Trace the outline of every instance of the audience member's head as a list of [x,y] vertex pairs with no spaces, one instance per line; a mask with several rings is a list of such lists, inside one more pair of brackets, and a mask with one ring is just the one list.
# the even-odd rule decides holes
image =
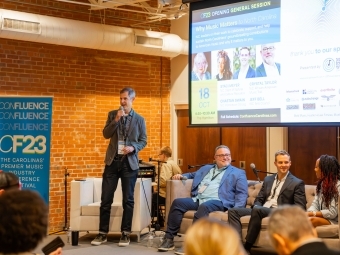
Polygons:
[[298,206],[285,205],[273,210],[269,218],[268,227],[268,232],[274,247],[279,255],[285,255],[289,254],[297,248],[306,241],[310,240],[317,237],[316,232],[306,214],[304,210]]
[[11,190],[15,190],[20,189],[20,182],[18,177],[14,174],[10,172],[5,172],[0,170],[0,196],[4,191]]
[[46,235],[47,234],[48,220],[48,210],[45,203],[38,193],[28,190],[14,190],[10,192],[4,192],[0,197],[0,253],[7,254],[15,254],[33,251]]
[[170,158],[172,155],[172,150],[169,146],[165,146],[160,149],[160,154],[162,154],[168,158]]
[[218,255],[244,255],[245,253],[239,237],[237,233],[234,229],[223,223],[214,219],[206,217],[208,218],[202,218],[198,220],[189,228],[185,237],[184,246],[184,250],[186,255],[205,255],[209,254]]
[[340,178],[340,167],[337,159],[333,156],[326,155],[322,155],[319,159],[316,160],[315,171],[316,175],[318,179],[317,186],[316,190],[318,194],[322,193],[323,200],[328,208],[330,204],[332,199],[338,200],[338,194],[337,183]]

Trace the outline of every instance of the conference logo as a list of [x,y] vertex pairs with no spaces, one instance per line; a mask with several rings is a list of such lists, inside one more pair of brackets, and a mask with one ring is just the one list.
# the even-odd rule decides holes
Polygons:
[[203,12],[205,13],[201,13],[200,17],[202,18],[200,19],[206,19],[211,17],[211,12]]
[[335,104],[321,104],[323,105],[319,105],[324,108],[331,107],[337,107],[337,105]]
[[305,103],[307,104],[303,104],[303,110],[315,110],[316,108],[316,107],[315,103]]
[[303,100],[301,101],[314,101],[318,100],[318,97],[306,97],[301,99]]
[[[336,90],[333,88],[327,88],[325,89],[321,89],[320,92],[332,92]],[[340,93],[340,90],[339,91]]]
[[299,93],[299,90],[286,90],[286,93]]
[[299,102],[299,99],[297,98],[288,98],[287,97],[286,102]]
[[286,110],[298,110],[299,109],[299,105],[286,105]]
[[321,97],[322,99],[327,101],[334,100],[334,97],[337,95],[321,95]]
[[317,90],[307,89],[303,89],[302,92],[302,94],[313,94],[317,92]]
[[326,72],[331,72],[335,67],[335,63],[334,59],[330,58],[326,58],[328,59],[325,59],[323,63],[323,67]]

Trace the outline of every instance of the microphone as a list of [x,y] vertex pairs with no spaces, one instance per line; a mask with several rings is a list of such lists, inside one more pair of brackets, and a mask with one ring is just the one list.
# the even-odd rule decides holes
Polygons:
[[164,163],[168,163],[166,161],[162,161],[160,160],[154,159],[151,157],[149,157],[149,162],[153,161],[155,162]]
[[250,166],[252,169],[254,173],[257,178],[258,181],[261,182],[259,176],[258,175],[258,171],[257,171],[254,163],[251,163]]
[[123,111],[123,117],[125,117],[124,107],[122,106],[120,106],[119,109],[121,111]]
[[182,176],[181,175],[180,180],[186,180],[189,179],[185,176]]
[[196,165],[188,165],[188,169],[190,169],[195,167],[199,167],[209,164],[213,164],[211,163],[206,163],[208,164]]

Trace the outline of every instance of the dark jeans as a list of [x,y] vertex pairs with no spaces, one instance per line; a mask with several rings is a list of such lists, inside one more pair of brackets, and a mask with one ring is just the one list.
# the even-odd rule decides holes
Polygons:
[[262,219],[266,217],[270,214],[271,209],[261,206],[256,206],[252,208],[254,209],[246,208],[235,208],[229,209],[228,214],[228,219],[229,225],[236,229],[239,234],[241,239],[242,239],[242,227],[241,223],[240,218],[247,215],[251,215],[249,222],[248,227],[246,238],[245,238],[248,243],[253,244],[254,244],[260,232],[261,228]]
[[[162,205],[164,205],[165,207],[166,199],[158,194],[158,192],[154,192],[152,195],[152,218],[157,217],[157,213],[158,211],[158,215],[157,222],[161,224],[162,222],[164,225],[164,216],[161,211],[159,206]],[[158,208],[157,205],[157,196],[158,198]]]
[[131,232],[131,228],[133,215],[134,203],[134,192],[135,184],[137,179],[138,171],[133,171],[130,167],[126,157],[121,161],[115,161],[109,166],[106,165],[104,171],[103,175],[102,188],[101,199],[100,214],[99,233],[108,233],[109,231],[110,214],[111,210],[111,205],[113,201],[114,193],[117,187],[119,178],[121,179],[122,196],[123,214],[121,225],[121,231]]
[[193,223],[200,218],[208,216],[210,212],[215,211],[224,211],[228,210],[224,207],[222,202],[218,200],[212,200],[199,204],[199,201],[194,202],[192,198],[178,198],[173,201],[170,209],[167,222],[167,228],[165,237],[168,238],[173,239],[177,234],[180,229],[180,227],[183,217],[184,213],[190,210],[196,210],[196,213],[194,215]]

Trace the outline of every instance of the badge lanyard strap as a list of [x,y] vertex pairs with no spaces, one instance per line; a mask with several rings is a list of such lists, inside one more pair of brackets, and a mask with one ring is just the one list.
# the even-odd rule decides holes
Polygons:
[[213,177],[211,179],[212,182],[218,175],[222,173],[222,171],[221,171],[215,175],[215,170],[214,168]]
[[126,141],[127,135],[127,131],[126,127],[127,117],[122,117],[121,120],[121,125],[122,133],[124,140],[125,141]]

